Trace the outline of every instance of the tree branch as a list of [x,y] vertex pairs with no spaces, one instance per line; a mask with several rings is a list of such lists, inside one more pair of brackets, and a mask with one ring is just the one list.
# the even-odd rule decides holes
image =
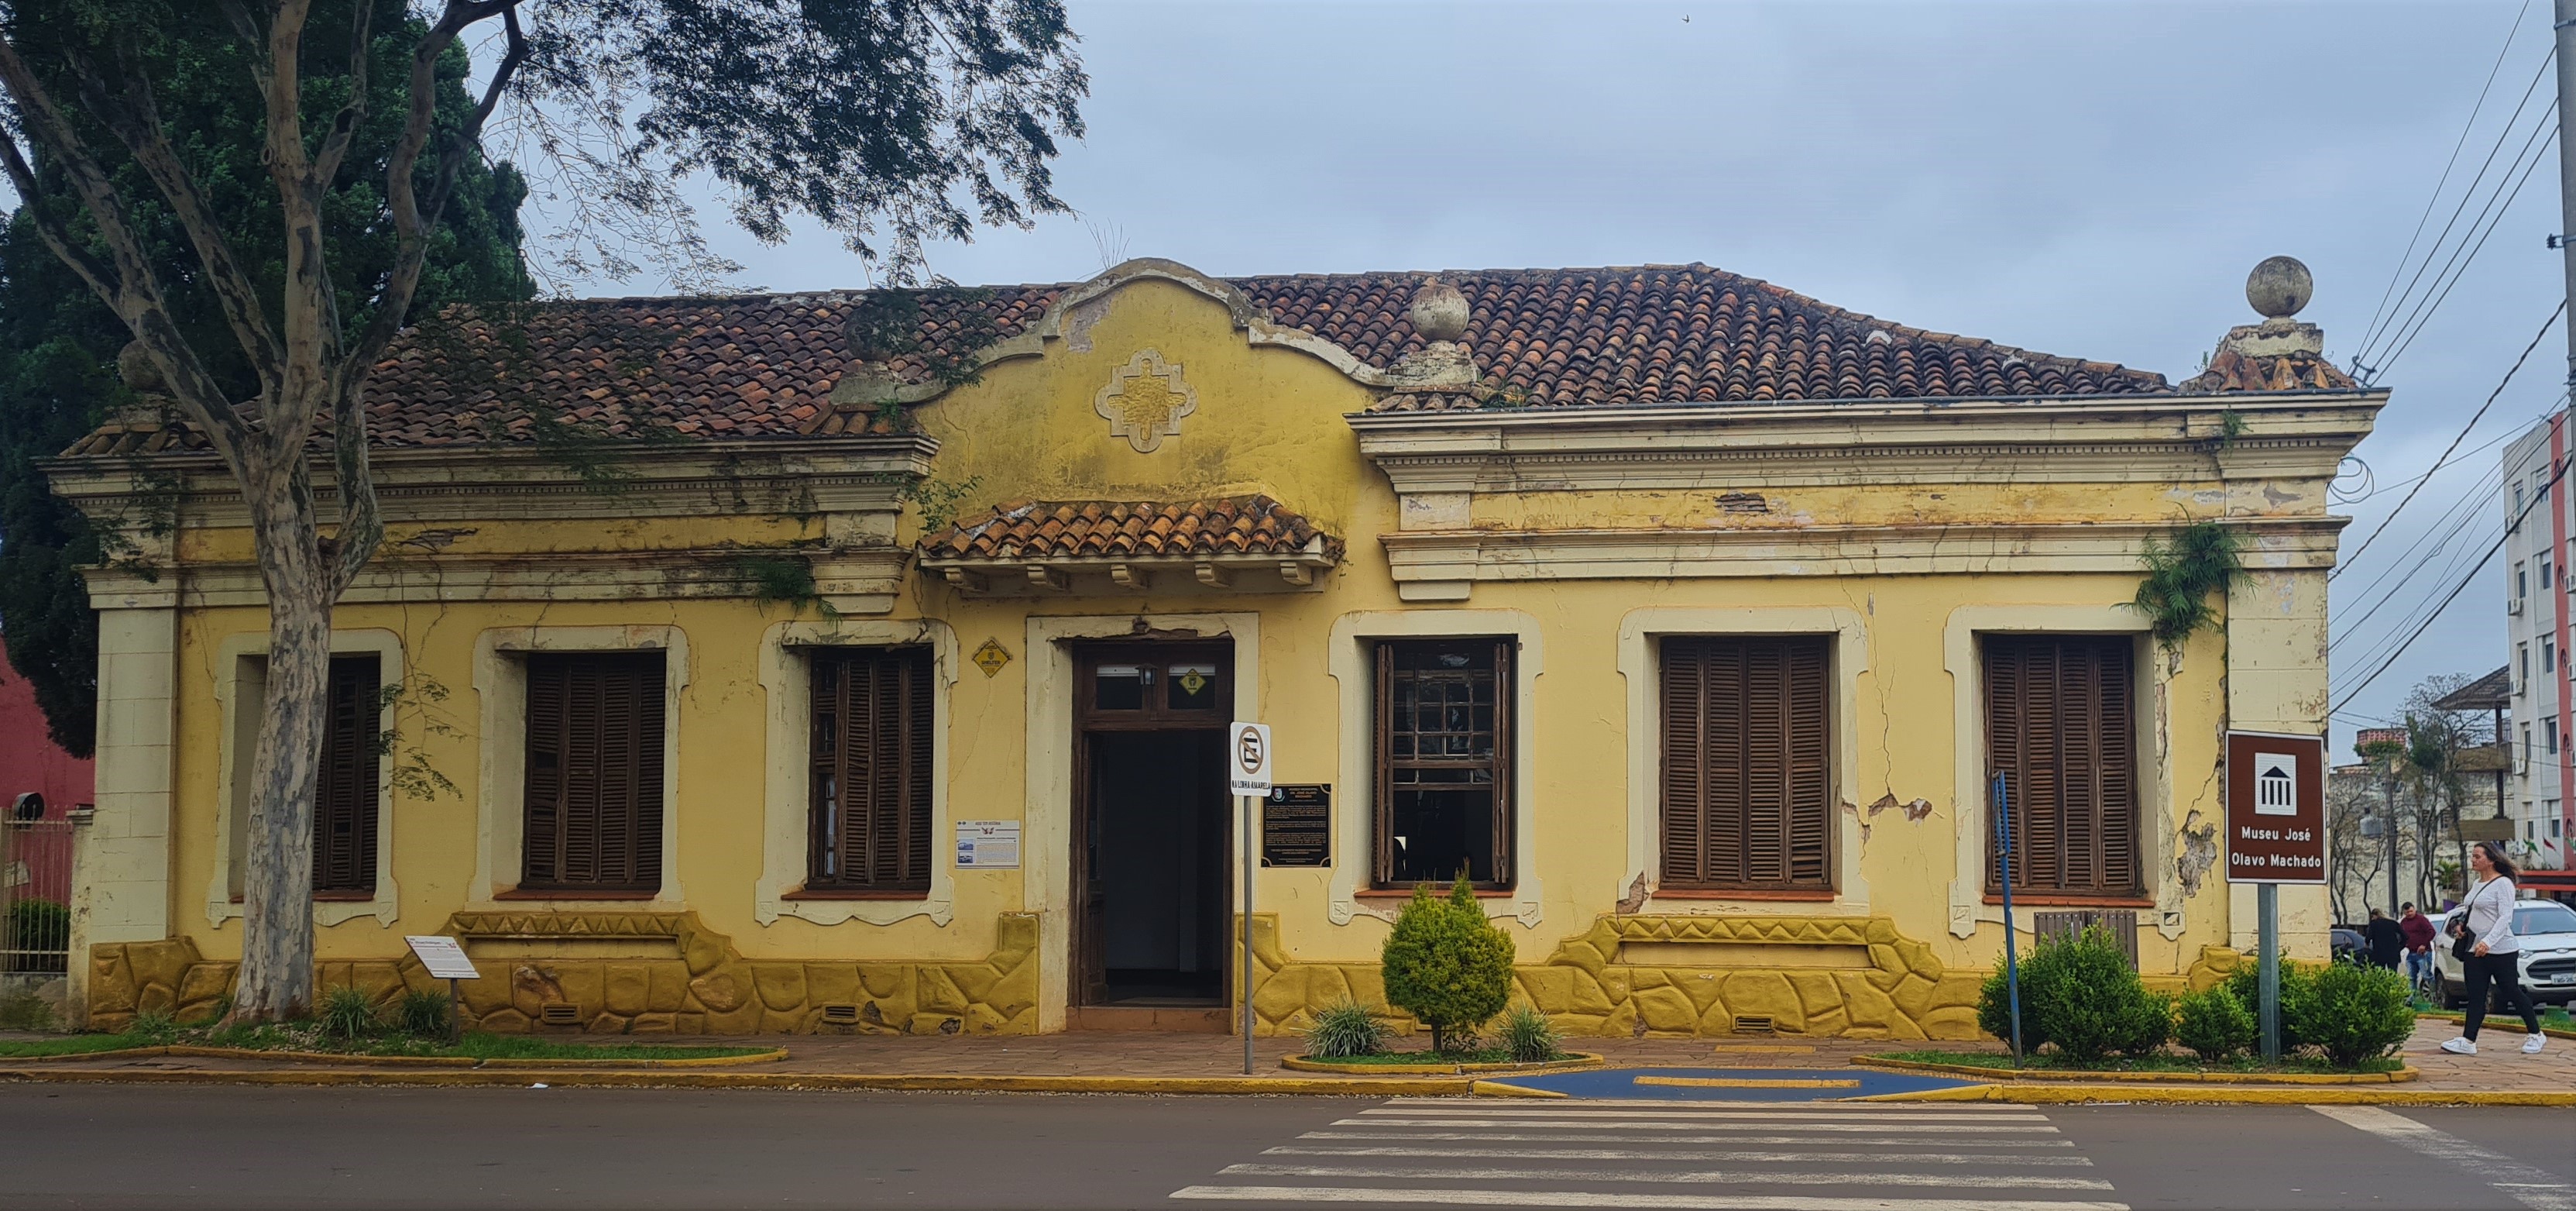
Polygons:
[[349,99],[338,112],[316,159],[314,177],[327,189],[334,180],[353,142],[356,130],[368,110],[373,4],[360,0],[354,7],[348,75]]
[[235,412],[172,317],[141,239],[128,223],[125,201],[10,41],[0,37],[0,85],[13,99],[22,129],[51,156],[82,201],[110,253],[115,273],[112,283],[93,257],[76,253],[83,245],[59,219],[47,214],[33,174],[13,140],[3,138],[9,173],[47,245],[75,269],[125,322],[161,372],[184,409],[243,483],[275,453]]
[[254,283],[233,252],[200,187],[168,141],[144,67],[133,58],[127,45],[119,42],[117,72],[123,79],[123,97],[109,93],[105,75],[84,59],[71,56],[67,65],[78,83],[84,107],[116,136],[169,204],[206,270],[206,281],[264,389],[273,391],[279,387],[282,353],[274,327]]
[[[441,18],[417,46],[413,57],[406,127],[387,163],[387,200],[398,238],[397,253],[369,326],[346,351],[342,374],[348,377],[372,362],[399,332],[417,287],[429,247],[428,227],[439,219],[463,162],[478,143],[479,133],[532,51],[518,18],[519,0],[489,0],[483,3],[451,0]],[[434,131],[437,58],[464,28],[495,15],[503,18],[508,46],[478,102],[463,124],[448,134],[425,207],[416,180],[418,160]]]

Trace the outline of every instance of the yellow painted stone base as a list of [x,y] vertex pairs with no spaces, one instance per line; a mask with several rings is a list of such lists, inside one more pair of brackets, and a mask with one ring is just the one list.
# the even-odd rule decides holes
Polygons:
[[[1963,1040],[1980,1038],[1975,1009],[1983,972],[1947,970],[1928,946],[1902,936],[1888,917],[1603,916],[1587,934],[1563,942],[1543,963],[1517,965],[1513,1001],[1538,1007],[1569,1037],[1702,1037],[1734,1034],[1740,1018],[1768,1018],[1770,1029],[1783,1034],[1864,1038]],[[1279,948],[1275,915],[1254,914],[1255,1010],[1258,1034],[1298,1033],[1311,1024],[1316,1009],[1347,999],[1369,1007],[1402,1034],[1417,1028],[1408,1015],[1387,1005],[1377,965],[1293,962]],[[1623,951],[1641,943],[1653,961],[1629,962]]]
[[[755,1033],[1034,1034],[1038,1019],[1037,917],[1007,913],[999,919],[996,949],[982,960],[956,962],[751,960],[685,910],[677,913],[458,913],[439,931],[467,943],[504,941],[529,957],[478,959],[484,978],[462,983],[462,1019],[468,1027],[508,1034],[548,1028],[599,1033],[751,1034]],[[188,938],[146,943],[101,944],[91,948],[90,1019],[98,1030],[123,1030],[138,1012],[164,1011],[187,1023],[214,1015],[232,987],[236,963],[203,959]],[[317,987],[357,987],[381,1007],[408,990],[444,990],[407,954],[398,958],[318,963]],[[570,1005],[569,1023],[546,1022],[548,1004]],[[850,1006],[849,1022],[825,1021],[827,1006]],[[584,949],[643,957],[588,957]]]

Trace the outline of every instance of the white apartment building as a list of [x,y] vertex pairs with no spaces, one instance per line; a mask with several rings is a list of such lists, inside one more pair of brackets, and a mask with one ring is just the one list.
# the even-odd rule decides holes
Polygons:
[[2566,869],[2569,841],[2576,832],[2576,809],[2565,790],[2576,782],[2576,736],[2570,733],[2571,711],[2576,711],[2576,678],[2569,661],[2571,607],[2576,607],[2576,578],[2570,578],[2571,556],[2576,556],[2576,511],[2570,511],[2576,482],[2559,482],[2571,454],[2569,415],[2563,410],[2507,445],[2503,458],[2504,485],[2506,605],[2512,692],[2510,716],[2513,766],[2508,786],[2509,813],[2514,817],[2515,849],[2537,869]]

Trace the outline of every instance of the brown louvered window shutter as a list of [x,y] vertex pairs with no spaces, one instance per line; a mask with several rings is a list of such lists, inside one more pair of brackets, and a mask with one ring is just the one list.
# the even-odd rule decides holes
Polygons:
[[528,719],[525,789],[524,888],[581,892],[652,892],[661,886],[665,657],[657,652],[533,654],[527,659]]
[[382,705],[380,657],[371,655],[334,657],[330,663],[325,734],[315,791],[312,889],[318,893],[373,893],[376,880],[381,761],[380,722]]
[[1827,641],[1819,637],[1675,637],[1664,640],[1661,690],[1663,743],[1661,886],[1678,889],[1830,890],[1831,801]]
[[[2011,813],[2013,888],[2017,892],[2128,896],[2140,892],[2138,837],[2141,819],[2136,770],[2135,709],[2136,641],[2126,636],[1989,635],[1984,638],[1989,796],[1994,774],[2005,777]],[[1988,890],[2000,890],[2005,872],[1989,828]]]
[[808,888],[879,891],[928,891],[932,864],[933,661],[928,647],[816,650],[811,657],[811,796]]
[[1420,882],[1449,883],[1463,870],[1479,888],[1508,888],[1513,877],[1512,763],[1515,639],[1503,638],[1386,641],[1376,645],[1372,874],[1379,887],[1406,887]]

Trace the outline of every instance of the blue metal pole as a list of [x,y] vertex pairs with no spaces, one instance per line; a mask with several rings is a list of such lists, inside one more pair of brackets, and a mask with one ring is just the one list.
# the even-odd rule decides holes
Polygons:
[[2014,1067],[2018,1068],[2023,1060],[2023,1039],[2018,991],[2017,955],[2012,898],[2013,871],[2007,776],[1999,771],[1993,778],[1992,798],[1995,811],[1995,829],[2001,860],[2002,905],[2007,965],[2007,989],[2011,1028],[2011,1043]]

